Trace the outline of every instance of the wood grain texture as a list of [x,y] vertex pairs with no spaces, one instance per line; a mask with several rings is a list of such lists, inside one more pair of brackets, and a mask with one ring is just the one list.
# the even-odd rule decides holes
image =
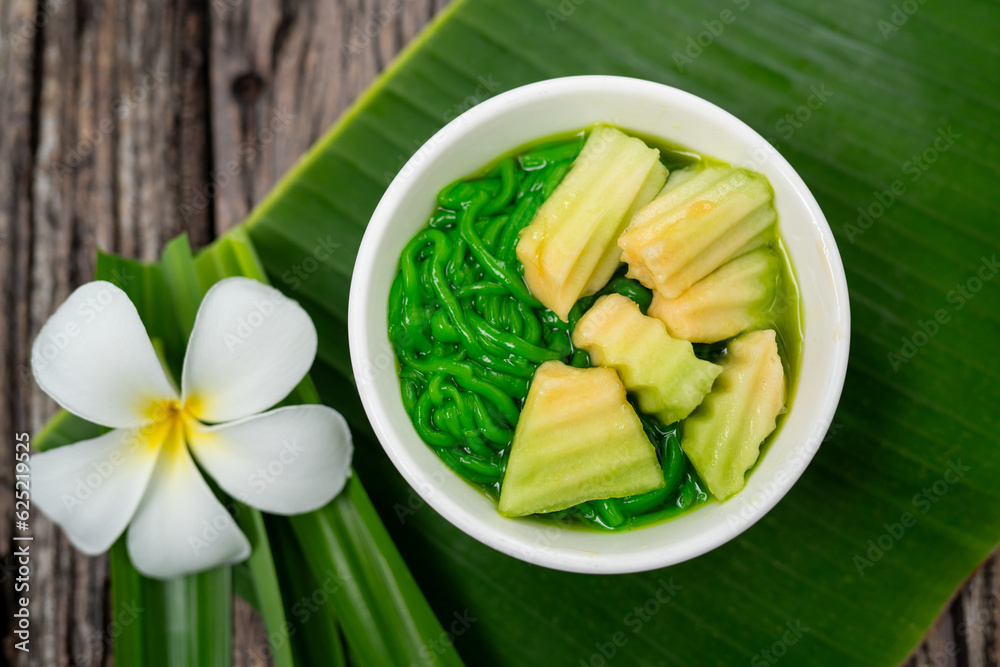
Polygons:
[[[55,406],[35,388],[27,368],[29,345],[43,322],[74,287],[92,277],[96,247],[149,260],[177,233],[187,232],[198,247],[241,221],[251,209],[447,0],[232,0],[132,2],[125,0],[4,0],[0,4],[0,258],[2,327],[0,433],[35,432],[53,412]],[[82,557],[38,512],[33,515],[32,653],[14,651],[11,629],[14,565],[11,555],[13,448],[0,447],[0,575],[5,633],[0,662],[20,666],[109,665],[114,631],[108,614],[108,559]],[[969,580],[906,667],[998,667],[1000,658],[1000,558],[997,554]],[[234,617],[234,664],[259,667],[269,664],[262,622],[248,606],[237,599]]]

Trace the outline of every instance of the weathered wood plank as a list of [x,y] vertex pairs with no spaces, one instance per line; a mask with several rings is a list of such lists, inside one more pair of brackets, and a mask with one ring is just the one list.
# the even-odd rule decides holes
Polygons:
[[[204,206],[213,206],[217,235],[242,221],[254,206],[356,98],[398,52],[447,1],[343,0],[336,2],[305,2],[266,0],[213,0],[210,16],[210,89],[212,116],[212,169],[204,189],[182,205],[182,216]],[[267,642],[263,625],[239,605],[234,624],[235,664],[258,667],[267,664],[260,649]]]
[[29,281],[31,249],[31,178],[35,140],[34,98],[35,92],[35,56],[38,28],[36,24],[36,3],[30,0],[9,0],[0,11],[0,107],[3,111],[4,130],[0,134],[0,270],[3,288],[0,292],[0,307],[5,315],[0,330],[0,343],[4,352],[0,357],[0,379],[3,383],[3,399],[0,403],[0,427],[5,446],[0,447],[0,486],[5,492],[0,497],[3,520],[0,524],[0,550],[3,556],[2,601],[4,627],[3,660],[8,665],[15,661],[14,639],[11,633],[11,615],[14,610],[14,581],[16,564],[12,557],[12,508],[9,490],[14,484],[14,448],[11,442],[13,432],[30,432],[29,399],[32,383],[25,367],[28,327]]
[[342,0],[335,2],[309,2],[266,0],[213,0],[211,19],[211,96],[213,151],[212,180],[198,201],[213,199],[218,233],[240,222],[281,176],[318,139],[407,42],[446,4],[446,0]]
[[1000,549],[970,577],[970,578],[946,609],[907,663],[905,667],[997,667],[1000,663]]
[[[6,235],[0,260],[9,325],[2,327],[5,349],[3,375],[6,396],[0,416],[3,432],[37,431],[56,407],[30,383],[27,368],[30,343],[44,321],[74,287],[92,277],[96,247],[147,259],[156,257],[164,241],[185,230],[200,244],[211,239],[210,210],[182,224],[176,210],[182,195],[205,182],[207,170],[207,92],[204,50],[206,24],[204,11],[193,4],[58,0],[41,3],[20,1],[2,5],[4,82],[0,106],[6,115],[1,148],[4,190],[0,203],[0,227]],[[8,663],[27,666],[97,665],[110,663],[111,620],[107,608],[107,557],[89,559],[77,553],[42,515],[33,513],[32,652],[16,652],[8,638],[4,653]],[[5,557],[11,550],[8,521],[0,529]],[[0,495],[4,516],[11,516],[10,492]],[[5,489],[10,489],[10,458],[4,458]],[[2,448],[2,457],[11,457],[12,448]]]

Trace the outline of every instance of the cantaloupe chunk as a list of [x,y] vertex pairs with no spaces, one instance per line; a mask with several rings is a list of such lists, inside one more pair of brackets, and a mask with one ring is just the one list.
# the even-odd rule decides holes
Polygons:
[[665,484],[654,447],[647,437],[638,416],[627,400],[625,389],[614,370],[606,368],[574,368],[555,360],[541,364],[534,376],[516,429],[499,499],[499,511],[504,516],[515,517],[566,509],[584,501],[627,496],[660,488]]
[[784,372],[777,348],[775,330],[762,330],[743,334],[731,342],[721,363],[723,370],[717,379],[712,391],[697,410],[683,423],[681,445],[698,474],[716,499],[725,500],[744,488],[745,474],[756,462],[761,444],[776,427],[776,417],[784,411],[785,393]]
[[677,298],[667,299],[654,289],[653,300],[646,313],[663,321],[672,336],[699,343],[714,343],[734,336],[744,331],[765,326],[767,313],[774,301],[780,264],[778,256],[768,248],[761,248],[732,260],[693,285]]
[[602,297],[581,317],[572,335],[574,345],[586,350],[594,364],[611,367],[617,371],[626,387],[635,396],[640,410],[656,417],[666,425],[687,417],[702,401],[722,369],[714,364],[696,357],[690,342],[671,337],[660,320],[642,314],[634,302],[618,293]]
[[623,251],[622,260],[629,265],[629,276],[658,291],[666,298],[675,298],[728,261],[768,243],[775,237],[776,214],[772,204],[773,194],[767,179],[762,175],[743,169],[719,166],[695,166],[673,173],[659,196],[637,212],[617,242]]
[[634,211],[651,201],[666,179],[667,173],[659,159],[659,152],[638,139],[606,126],[598,126],[591,133],[569,172],[539,209],[532,221],[520,233],[516,253],[524,268],[524,279],[532,294],[564,321],[568,321],[569,311],[580,297],[594,293],[606,284],[621,262],[621,250],[617,245],[618,238]]

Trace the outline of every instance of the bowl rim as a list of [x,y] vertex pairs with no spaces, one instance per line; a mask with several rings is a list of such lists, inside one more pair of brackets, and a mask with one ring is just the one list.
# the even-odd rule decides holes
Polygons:
[[[666,84],[627,77],[603,75],[582,75],[543,80],[508,90],[463,112],[431,136],[400,169],[380,200],[367,225],[357,255],[351,281],[348,311],[348,333],[352,368],[365,412],[385,453],[415,492],[446,520],[476,540],[503,553],[537,565],[570,572],[611,574],[644,571],[676,564],[704,554],[733,539],[767,514],[792,488],[814,456],[832,422],[845,382],[850,340],[850,312],[846,274],[830,225],[807,185],[787,161],[762,136],[738,118],[708,100]],[[657,98],[668,96],[676,102],[699,108],[714,123],[727,123],[732,130],[747,138],[745,145],[766,149],[767,162],[782,175],[812,216],[807,225],[815,227],[822,241],[837,317],[838,334],[830,346],[833,376],[826,379],[825,390],[809,430],[811,443],[802,466],[787,472],[779,490],[754,506],[754,512],[736,529],[721,524],[698,535],[681,549],[655,548],[623,554],[603,554],[535,544],[499,533],[445,493],[424,492],[434,488],[432,477],[387,431],[388,416],[374,387],[360,378],[359,369],[370,363],[377,344],[369,334],[366,315],[369,285],[377,267],[381,242],[391,229],[394,213],[414,182],[413,172],[426,168],[468,130],[481,126],[508,110],[550,96],[578,93],[605,95],[623,87]],[[541,138],[527,135],[522,145]],[[803,367],[798,369],[798,381],[802,382]],[[662,524],[636,529],[643,532]]]

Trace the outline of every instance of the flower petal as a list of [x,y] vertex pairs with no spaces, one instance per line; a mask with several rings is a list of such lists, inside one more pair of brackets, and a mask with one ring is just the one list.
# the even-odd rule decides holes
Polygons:
[[313,323],[301,306],[272,287],[248,278],[234,277],[217,282],[207,293],[199,309],[184,361],[182,387],[185,403],[194,415],[205,422],[223,422],[256,414],[272,406],[289,394],[311,367],[317,348],[317,335]]
[[198,461],[226,492],[241,502],[271,513],[292,514],[307,512],[323,506],[341,491],[351,472],[350,466],[353,448],[350,430],[342,416],[330,407],[315,405],[301,405],[281,408],[242,420],[189,433],[189,443]]
[[155,465],[161,439],[154,426],[137,429],[116,429],[95,438],[31,456],[31,490],[33,503],[63,529],[72,544],[87,555],[94,555],[107,551],[126,528],[142,498]]
[[134,428],[150,421],[149,407],[157,400],[177,398],[176,392],[167,379],[136,309],[124,291],[109,282],[95,281],[78,287],[46,322],[34,342],[31,360],[33,373],[41,389],[67,410],[91,422],[115,428]]
[[183,442],[164,444],[147,490],[128,530],[127,543],[129,555],[135,568],[146,576],[163,579],[206,570],[218,565],[235,563],[247,559],[251,552],[250,544],[229,513],[216,497],[196,467]]

